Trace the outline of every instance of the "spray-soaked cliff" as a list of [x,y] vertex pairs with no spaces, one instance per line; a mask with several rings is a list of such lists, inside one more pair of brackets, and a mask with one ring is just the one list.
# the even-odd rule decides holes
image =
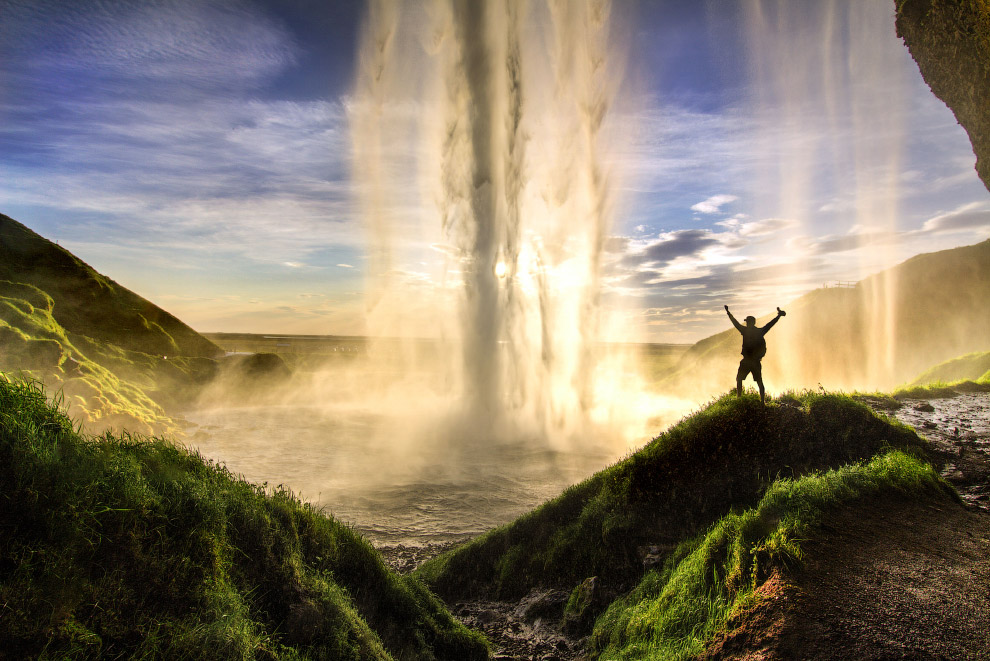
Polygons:
[[982,181],[990,190],[990,4],[984,0],[897,0],[896,28],[919,67],[922,75],[935,95],[947,104],[968,134],[977,158],[976,169]]

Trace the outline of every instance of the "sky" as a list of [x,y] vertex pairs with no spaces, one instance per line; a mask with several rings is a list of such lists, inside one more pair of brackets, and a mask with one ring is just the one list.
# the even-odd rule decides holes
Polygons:
[[[0,1],[0,211],[68,249],[99,271],[176,315],[198,331],[322,334],[364,334],[369,241],[351,172],[358,53],[365,3],[291,0]],[[990,194],[976,176],[971,145],[949,109],[932,95],[893,28],[894,1],[658,1],[614,2],[615,41],[625,63],[621,103],[614,103],[610,118],[628,137],[609,146],[616,201],[604,265],[603,302],[623,308],[629,339],[691,343],[727,327],[722,304],[758,317],[825,283],[856,280],[919,253],[975,243],[990,237]],[[425,201],[418,214],[436,215]]]

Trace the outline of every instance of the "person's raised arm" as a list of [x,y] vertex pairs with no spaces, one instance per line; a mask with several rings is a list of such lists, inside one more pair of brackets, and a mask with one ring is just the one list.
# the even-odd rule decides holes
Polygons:
[[764,334],[770,330],[777,322],[782,316],[786,316],[786,312],[777,307],[778,315],[762,328]]
[[743,327],[734,317],[729,310],[728,304],[724,306],[724,307],[727,314],[732,323],[737,330],[741,332],[743,331]]

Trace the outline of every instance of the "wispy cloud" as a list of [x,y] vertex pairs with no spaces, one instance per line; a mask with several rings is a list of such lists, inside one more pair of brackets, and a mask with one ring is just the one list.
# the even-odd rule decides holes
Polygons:
[[979,230],[990,231],[990,203],[969,203],[953,211],[937,215],[924,222],[922,229],[926,232],[951,232],[963,230]]
[[[295,61],[295,47],[289,34],[251,4],[170,1],[105,5],[92,3],[45,9],[42,3],[17,4],[5,16],[5,34],[24,46],[23,58],[0,65],[10,73],[14,121],[0,122],[0,143],[12,157],[0,160],[0,202],[6,207],[45,207],[76,215],[62,233],[80,243],[97,234],[118,244],[153,245],[170,252],[234,253],[248,260],[302,264],[307,254],[328,244],[361,244],[347,171],[349,144],[342,102],[265,99],[260,87]],[[65,80],[80,88],[65,88]]]

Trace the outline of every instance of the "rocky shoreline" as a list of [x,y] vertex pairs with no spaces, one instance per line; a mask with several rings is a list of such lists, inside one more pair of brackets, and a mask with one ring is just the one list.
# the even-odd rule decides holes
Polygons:
[[[477,600],[448,604],[454,615],[470,628],[483,632],[492,645],[492,658],[497,661],[578,661],[586,658],[584,652],[586,639],[574,636],[558,626],[561,621],[568,594],[561,591],[536,589],[518,602]],[[457,541],[419,546],[407,545],[386,545],[377,547],[388,565],[398,573],[405,574],[413,571],[425,562],[462,543]]]

